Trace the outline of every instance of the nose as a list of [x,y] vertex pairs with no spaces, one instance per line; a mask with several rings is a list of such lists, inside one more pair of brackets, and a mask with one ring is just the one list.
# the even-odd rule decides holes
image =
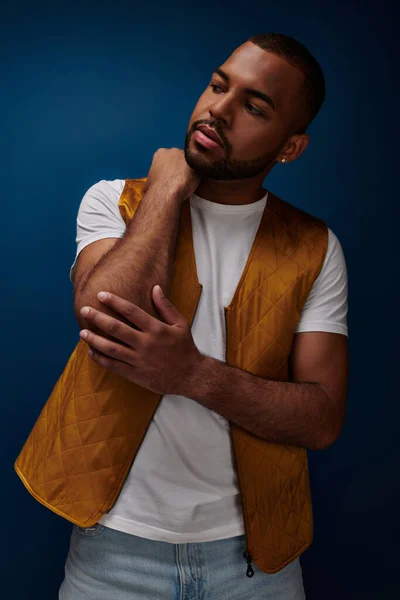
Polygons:
[[209,107],[209,113],[211,117],[222,123],[226,126],[228,126],[232,118],[232,112],[233,108],[232,103],[227,94],[222,95]]
[[227,125],[227,120],[223,117],[219,111],[214,109],[215,108],[210,108],[209,111],[210,116],[217,122],[226,127]]

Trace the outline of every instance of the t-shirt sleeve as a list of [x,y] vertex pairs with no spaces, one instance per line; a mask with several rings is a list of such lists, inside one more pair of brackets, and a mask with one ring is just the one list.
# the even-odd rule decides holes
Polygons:
[[334,233],[328,228],[329,237],[327,251],[322,269],[313,286],[303,308],[300,320],[296,329],[295,333],[318,331],[337,333],[348,336],[347,316],[348,308],[348,283],[346,262],[341,244]]
[[73,264],[70,269],[70,281],[74,281],[77,259],[81,251],[88,245],[98,240],[108,238],[119,238],[123,237],[126,228],[125,223],[120,213],[118,204],[125,182],[124,180],[120,180],[108,181],[102,180],[90,187],[83,197],[78,211],[77,220],[76,240],[77,246],[75,259]]

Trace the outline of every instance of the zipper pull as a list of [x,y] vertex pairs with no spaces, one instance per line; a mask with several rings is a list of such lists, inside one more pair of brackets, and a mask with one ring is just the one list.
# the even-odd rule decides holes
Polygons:
[[251,577],[254,575],[254,571],[251,565],[252,561],[252,558],[250,553],[246,550],[245,552],[244,550],[243,556],[246,560],[248,566],[247,567],[246,575],[247,577]]

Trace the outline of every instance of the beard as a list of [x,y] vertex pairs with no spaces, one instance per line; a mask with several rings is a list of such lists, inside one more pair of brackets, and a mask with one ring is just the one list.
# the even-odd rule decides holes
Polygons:
[[[281,148],[257,158],[249,160],[238,160],[231,158],[232,151],[232,147],[224,137],[221,131],[211,123],[202,120],[194,123],[185,138],[184,150],[186,162],[201,178],[219,180],[239,180],[248,178],[252,178],[266,171],[276,163],[276,158]],[[189,150],[189,143],[194,132],[200,124],[204,124],[213,125],[216,131],[219,135],[223,143],[225,154],[224,158],[218,159],[213,159],[210,155],[210,150],[195,141],[193,141],[198,151],[196,152]]]

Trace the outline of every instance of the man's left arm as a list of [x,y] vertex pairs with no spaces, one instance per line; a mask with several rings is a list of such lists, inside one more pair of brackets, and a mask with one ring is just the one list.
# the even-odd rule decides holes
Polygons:
[[182,383],[183,387],[181,394],[193,399],[248,431],[268,441],[316,450],[321,450],[330,446],[339,436],[344,420],[348,380],[348,341],[345,335],[318,331],[295,334],[290,360],[290,382],[278,382],[259,377],[210,357],[204,357],[189,379]]

